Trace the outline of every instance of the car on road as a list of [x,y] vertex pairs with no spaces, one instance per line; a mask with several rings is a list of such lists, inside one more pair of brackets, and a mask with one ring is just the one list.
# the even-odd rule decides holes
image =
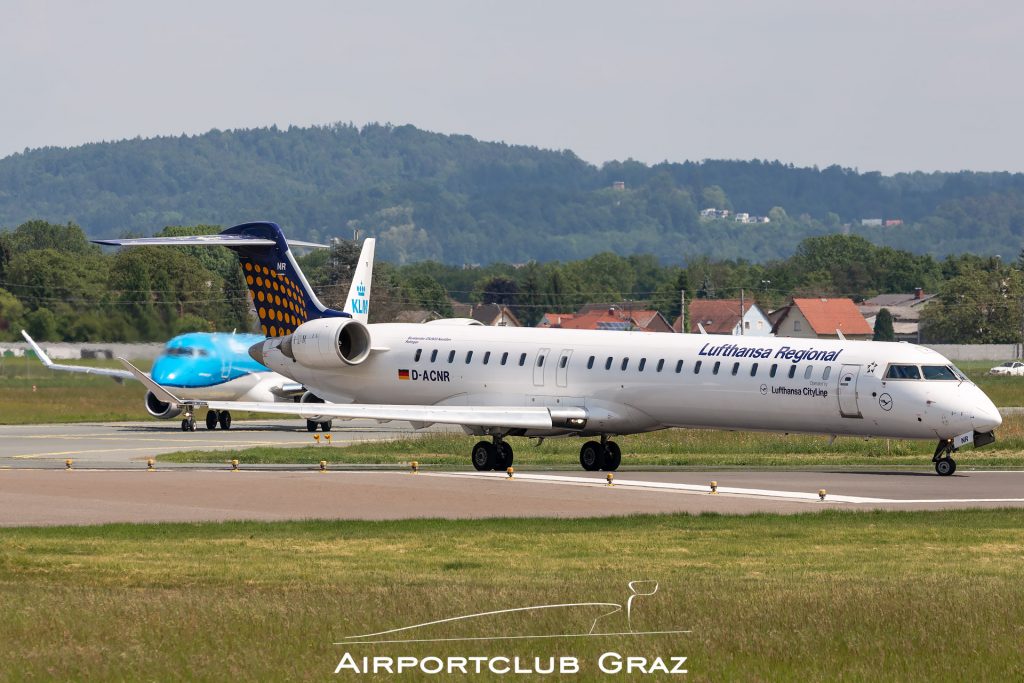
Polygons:
[[1018,361],[1008,361],[990,369],[989,374],[993,375],[1016,376],[1024,376],[1024,362]]

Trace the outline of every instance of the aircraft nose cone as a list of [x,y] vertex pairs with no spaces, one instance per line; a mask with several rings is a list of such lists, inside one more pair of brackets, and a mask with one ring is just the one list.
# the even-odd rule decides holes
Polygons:
[[975,412],[974,429],[979,432],[989,432],[999,427],[1002,423],[1002,417],[998,409],[992,402],[987,399],[982,404],[977,407]]
[[249,347],[248,352],[251,358],[261,365],[265,365],[264,358],[264,350],[263,348],[266,341],[261,341]]

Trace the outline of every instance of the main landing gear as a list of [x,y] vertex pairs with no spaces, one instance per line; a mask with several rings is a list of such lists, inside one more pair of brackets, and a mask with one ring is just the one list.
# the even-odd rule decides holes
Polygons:
[[502,436],[494,435],[492,444],[486,441],[479,441],[473,448],[471,457],[474,468],[479,471],[495,470],[500,471],[505,470],[513,464],[513,451],[511,446],[503,440]]
[[951,476],[956,470],[956,462],[951,456],[955,449],[952,439],[945,439],[939,441],[933,456],[933,461],[937,474],[941,476]]
[[226,430],[230,429],[232,419],[229,411],[222,411],[208,410],[205,420],[207,429],[211,430],[216,429],[219,424],[222,429]]
[[324,432],[330,432],[332,428],[332,421],[330,420],[319,422],[311,420],[306,420],[306,427],[308,432],[313,432],[317,431],[318,427]]
[[583,444],[580,453],[580,464],[586,471],[596,471],[600,470],[611,471],[616,471],[621,462],[621,451],[616,442],[608,440],[607,435],[602,435],[600,442],[594,441],[589,441]]

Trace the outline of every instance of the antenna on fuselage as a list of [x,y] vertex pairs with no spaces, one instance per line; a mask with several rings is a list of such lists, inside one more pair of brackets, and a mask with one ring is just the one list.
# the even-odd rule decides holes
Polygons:
[[846,341],[846,339],[841,330],[837,328],[836,333],[838,337],[838,339],[842,341]]
[[708,334],[702,324],[698,322],[697,324],[700,334],[704,335]]

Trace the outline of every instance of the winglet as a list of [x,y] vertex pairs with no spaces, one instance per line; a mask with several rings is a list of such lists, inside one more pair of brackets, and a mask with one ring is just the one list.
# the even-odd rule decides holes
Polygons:
[[123,358],[119,357],[117,359],[136,379],[144,384],[160,401],[171,404],[176,405],[194,404],[194,401],[188,401],[180,399],[166,389],[127,360]]
[[54,363],[38,344],[31,338],[27,332],[23,329],[21,333],[37,356],[38,358],[45,366],[49,367]]

